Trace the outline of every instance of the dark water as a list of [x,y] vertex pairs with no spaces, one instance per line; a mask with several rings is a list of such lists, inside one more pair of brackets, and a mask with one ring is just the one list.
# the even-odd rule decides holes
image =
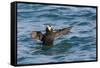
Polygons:
[[[17,18],[18,28],[17,26],[18,34],[17,39],[18,43],[17,48],[17,64],[34,64],[41,63],[58,62],[66,62],[79,61],[96,60],[96,8],[86,7],[81,7],[63,6],[46,5],[34,4],[21,4],[21,3],[17,5],[18,9],[17,10]],[[72,33],[63,36],[59,38],[54,41],[54,45],[52,46],[43,46],[41,43],[41,41],[37,41],[37,40],[31,38],[31,32],[34,31],[40,31],[44,32],[45,28],[46,27],[42,24],[45,24],[48,23],[54,24],[54,29],[57,29],[66,27],[73,26],[72,31]]]

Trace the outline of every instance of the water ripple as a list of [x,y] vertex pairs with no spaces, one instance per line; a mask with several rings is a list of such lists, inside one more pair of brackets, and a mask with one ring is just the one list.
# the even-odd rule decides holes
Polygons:
[[[18,48],[17,63],[20,64],[34,64],[41,63],[58,62],[65,62],[78,61],[95,60],[96,60],[96,8],[86,7],[81,7],[63,6],[46,5],[34,4],[25,4],[19,3],[21,4],[18,4],[17,16],[18,28],[18,34],[17,39],[18,43],[17,48]],[[73,26],[72,31],[73,32],[69,34],[59,38],[54,41],[54,45],[52,46],[43,46],[41,42],[42,41],[37,41],[31,38],[31,32],[34,31],[42,31],[44,34],[44,29],[46,28],[42,25],[47,24],[47,23],[54,24],[54,26],[55,30],[61,28],[71,26]]]

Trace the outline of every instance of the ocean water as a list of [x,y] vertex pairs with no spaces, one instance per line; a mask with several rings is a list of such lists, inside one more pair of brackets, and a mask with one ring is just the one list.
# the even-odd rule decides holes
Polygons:
[[[28,4],[18,3],[17,6],[17,64],[34,64],[58,62],[65,62],[82,61],[96,60],[96,8],[88,7],[82,7],[64,6],[49,5],[33,4]],[[47,23],[49,23],[53,24],[53,28],[56,29],[60,29],[66,27],[73,26],[72,30],[70,31],[72,32],[67,35],[65,35],[56,39],[54,42],[53,46],[47,47],[42,45],[41,41],[38,41],[34,39],[32,39],[31,35],[32,31],[41,31],[43,34],[45,31],[45,27],[46,26],[42,25]]]

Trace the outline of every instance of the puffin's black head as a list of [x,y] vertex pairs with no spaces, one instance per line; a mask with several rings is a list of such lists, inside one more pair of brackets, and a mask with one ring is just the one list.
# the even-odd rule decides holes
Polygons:
[[52,26],[51,25],[47,25],[46,30],[46,32],[52,32],[53,30]]

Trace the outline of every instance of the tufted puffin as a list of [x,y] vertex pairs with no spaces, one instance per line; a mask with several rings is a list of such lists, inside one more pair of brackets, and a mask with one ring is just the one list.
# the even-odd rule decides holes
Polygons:
[[68,34],[68,32],[69,34],[72,27],[62,28],[64,29],[59,29],[55,31],[53,29],[51,26],[52,25],[47,25],[44,35],[42,32],[38,31],[32,31],[32,38],[35,39],[42,41],[42,44],[45,45],[53,45],[53,43],[56,37],[57,37]]

